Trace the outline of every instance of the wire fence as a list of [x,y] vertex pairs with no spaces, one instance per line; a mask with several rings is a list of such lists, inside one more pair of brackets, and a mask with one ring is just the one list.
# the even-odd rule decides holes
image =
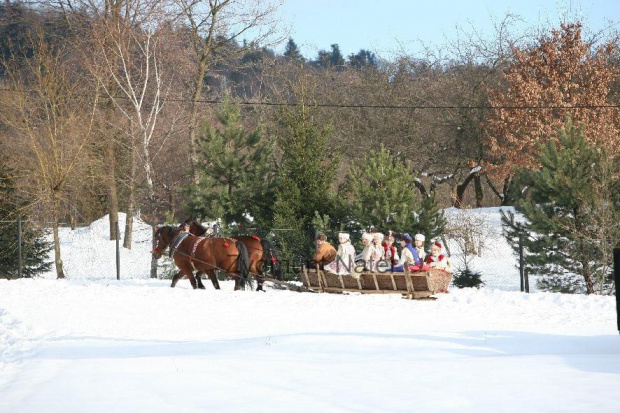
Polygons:
[[[119,216],[117,232],[119,236],[117,240],[110,239],[110,221],[105,217],[88,225],[74,228],[66,227],[59,228],[60,249],[64,275],[70,279],[116,280],[137,279],[148,279],[152,277],[151,271],[153,240],[153,228],[138,219],[134,219],[132,244],[130,249],[122,247],[125,228],[124,216]],[[445,244],[453,270],[457,271],[467,268],[482,274],[483,287],[507,291],[518,291],[533,292],[537,291],[537,277],[528,276],[526,269],[523,248],[520,256],[513,251],[504,238],[497,233],[500,229],[496,228],[496,237],[483,248],[473,248],[465,258],[457,241],[453,239],[447,239]],[[8,227],[14,228],[14,237],[3,237],[0,258],[21,256],[27,250],[26,245],[35,241],[21,239],[20,234],[25,224],[18,221],[0,221],[5,233]],[[294,280],[304,264],[313,258],[309,256],[290,259],[280,257],[279,261],[282,271]],[[157,278],[170,278],[176,271],[173,261],[166,257],[157,264]],[[294,230],[286,228],[263,230],[259,228],[244,228],[249,233],[268,233],[269,240],[277,246],[279,236]],[[18,260],[21,267],[11,273],[0,273],[1,278],[22,277],[26,258]],[[329,242],[337,248],[338,230],[323,230]],[[56,278],[55,269],[52,265],[51,269],[37,276],[48,278]],[[48,229],[43,236],[49,242],[53,241],[51,233]],[[54,262],[54,253],[52,248],[46,260]],[[360,234],[351,234],[354,245],[358,240]],[[316,230],[313,242],[320,231]],[[358,245],[357,252],[361,252]]]

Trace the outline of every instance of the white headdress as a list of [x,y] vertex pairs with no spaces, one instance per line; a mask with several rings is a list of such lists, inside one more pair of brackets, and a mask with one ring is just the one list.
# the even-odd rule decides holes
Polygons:
[[343,239],[348,240],[350,239],[350,235],[347,233],[339,233],[338,236],[339,239]]
[[419,234],[419,233],[415,235],[415,240],[422,241],[424,242],[425,240],[425,236],[423,234]]

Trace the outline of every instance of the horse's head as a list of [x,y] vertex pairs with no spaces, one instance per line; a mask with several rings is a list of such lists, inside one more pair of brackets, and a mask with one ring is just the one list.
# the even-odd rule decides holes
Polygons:
[[193,235],[198,236],[203,236],[207,232],[207,228],[206,228],[197,222],[196,221],[192,221],[190,223],[189,222],[190,228],[189,232]]
[[171,226],[164,226],[160,227],[156,227],[154,235],[155,245],[153,250],[153,254],[156,259],[160,259],[162,255],[165,250],[170,244],[174,238],[175,234],[179,232],[179,229]]

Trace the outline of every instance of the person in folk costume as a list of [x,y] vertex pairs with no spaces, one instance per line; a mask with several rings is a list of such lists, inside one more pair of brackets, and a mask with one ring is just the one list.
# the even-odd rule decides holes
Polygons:
[[451,272],[450,264],[446,255],[442,253],[442,243],[436,242],[431,245],[431,255],[427,256],[425,262],[431,268],[435,269],[439,269]]
[[355,249],[350,242],[350,235],[347,233],[339,233],[338,237],[339,245],[335,260],[325,266],[325,271],[344,275],[349,274],[354,270],[355,264]]
[[414,246],[418,253],[419,258],[423,261],[424,261],[426,257],[426,253],[424,249],[425,236],[419,233],[415,235],[414,240]]
[[427,271],[428,267],[423,264],[419,257],[416,249],[412,246],[413,238],[408,234],[404,234],[401,240],[401,244],[402,250],[400,259],[397,266],[393,268],[393,271],[400,272],[404,272],[404,265],[408,265],[408,271]]
[[365,271],[371,269],[371,264],[372,256],[374,249],[373,242],[373,236],[369,233],[362,233],[362,243],[364,247],[361,253],[356,259],[363,261],[363,270]]
[[371,256],[371,268],[372,272],[378,272],[379,263],[384,260],[384,250],[382,245],[384,237],[382,233],[377,232],[373,234],[373,239],[372,244],[373,248]]
[[399,260],[398,252],[396,248],[393,244],[395,240],[394,236],[392,235],[391,230],[383,243],[384,255],[384,260],[387,261],[392,268],[396,266]]
[[337,252],[335,248],[328,242],[325,234],[320,234],[317,238],[316,242],[317,244],[317,250],[314,256],[312,261],[308,264],[308,268],[318,268],[322,270],[324,269],[324,266],[332,262],[336,259]]

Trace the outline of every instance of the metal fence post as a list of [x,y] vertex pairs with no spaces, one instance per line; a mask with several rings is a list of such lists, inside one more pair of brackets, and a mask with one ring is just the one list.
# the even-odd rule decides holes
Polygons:
[[115,242],[116,246],[116,270],[117,280],[120,280],[120,254],[119,241],[120,237],[119,232],[119,225],[117,220],[115,223],[116,234],[116,238]]
[[22,259],[22,225],[21,218],[18,218],[17,224],[18,240],[18,278],[22,278],[22,270],[23,266]]
[[529,271],[526,267],[524,270],[524,276],[525,292],[528,293],[530,292],[529,279]]
[[618,332],[620,333],[620,295],[618,292],[618,286],[620,283],[620,248],[614,248],[613,252],[614,258],[614,274],[616,295],[617,315]]
[[523,292],[525,291],[525,281],[524,266],[523,245],[523,234],[519,232],[519,263],[520,285],[520,291]]

